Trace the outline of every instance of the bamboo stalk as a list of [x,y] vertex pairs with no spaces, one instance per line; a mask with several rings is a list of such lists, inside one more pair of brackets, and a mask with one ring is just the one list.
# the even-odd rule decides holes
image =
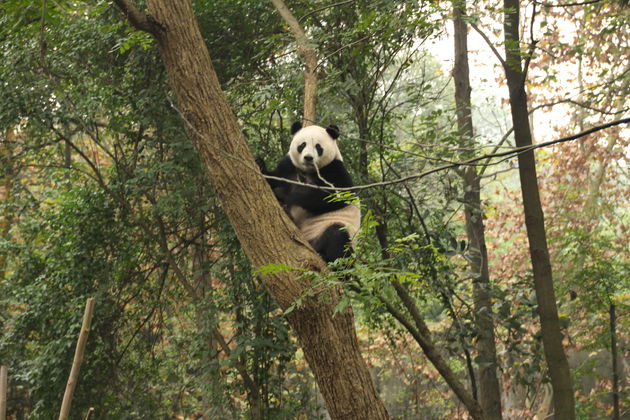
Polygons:
[[4,366],[0,366],[0,420],[6,420],[7,402],[8,375],[8,370],[7,366],[2,365]]
[[58,420],[67,420],[69,416],[72,399],[78,378],[80,368],[83,358],[90,327],[94,305],[94,298],[88,298],[86,304],[81,328],[78,339],[71,370],[67,383]]

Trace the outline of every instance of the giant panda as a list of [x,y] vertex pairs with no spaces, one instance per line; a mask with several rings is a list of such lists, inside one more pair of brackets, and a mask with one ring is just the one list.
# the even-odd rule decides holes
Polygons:
[[[348,255],[350,245],[360,226],[361,215],[359,205],[341,201],[331,201],[326,199],[336,191],[318,189],[267,178],[275,195],[296,225],[315,250],[328,263]],[[337,142],[339,131],[337,127],[332,125],[326,128],[314,124],[303,128],[301,122],[295,122],[291,128],[292,139],[288,153],[280,160],[274,170],[267,170],[264,160],[259,157],[257,162],[263,174],[323,187],[349,188],[353,186],[352,179],[345,166]]]

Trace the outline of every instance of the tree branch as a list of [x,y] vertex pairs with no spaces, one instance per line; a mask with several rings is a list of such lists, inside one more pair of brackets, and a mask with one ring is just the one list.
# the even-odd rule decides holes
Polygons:
[[355,2],[355,0],[343,0],[345,1],[340,1],[340,2],[325,6],[311,11],[299,18],[299,21],[302,21],[308,17],[315,14],[327,9],[336,7],[341,6]]
[[[407,176],[393,180],[355,186],[347,188],[333,188],[337,191],[355,191],[378,187],[393,185],[423,178],[431,174],[443,171],[444,170],[457,168],[461,166],[476,166],[478,161],[499,157],[508,156],[508,159],[515,156],[537,149],[565,142],[572,141],[577,139],[614,126],[630,123],[630,117],[597,126],[574,135],[541,143],[528,146],[518,147],[502,152],[484,155],[460,162],[454,162],[434,168],[424,172]],[[279,180],[289,183],[325,190],[333,190],[329,187],[321,187],[271,176],[264,176],[265,178]]]
[[[574,140],[614,126],[630,123],[630,116],[619,120],[596,126],[574,135],[541,143],[528,146],[513,148],[503,152],[487,154],[467,160],[459,162],[454,162],[434,168],[418,174],[411,175],[393,180],[361,185],[345,188],[334,188],[337,191],[357,191],[377,187],[387,186],[423,178],[431,174],[445,170],[457,168],[461,166],[479,166],[478,162],[484,160],[489,160],[496,157],[510,156],[508,158],[536,149]],[[271,179],[312,188],[326,190],[334,190],[329,187],[323,187],[269,175],[260,175],[267,179]],[[250,165],[241,159],[222,150],[217,149],[216,152],[248,169],[256,172],[260,172],[259,168]],[[201,133],[198,132],[175,105],[171,104],[175,110],[182,118],[185,124],[199,136],[204,137]],[[513,129],[513,127],[503,138],[499,144],[503,143],[507,136]],[[487,163],[481,166],[487,166]]]
[[469,20],[469,25],[481,36],[497,58],[503,67],[504,68],[508,67],[505,61],[499,52],[491,41],[488,37],[476,24]]
[[[460,166],[471,166],[482,160],[496,157],[500,157],[514,155],[519,155],[536,149],[574,140],[614,126],[630,123],[630,116],[623,119],[600,125],[571,136],[553,140],[529,146],[518,147],[507,151],[482,156],[463,161],[440,166],[427,171],[394,180],[375,183],[355,186],[351,188],[335,188],[340,191],[349,190],[354,191],[383,186],[386,186],[423,178],[431,174],[445,170],[456,168]],[[325,187],[320,187],[323,189],[330,189]],[[281,179],[286,182],[291,182],[283,179]]]
[[534,27],[536,15],[536,7],[537,3],[535,1],[532,6],[532,14],[530,22],[530,43],[528,52],[526,56],[525,61],[523,65],[523,71],[522,82],[523,84],[527,81],[527,76],[531,60],[532,60],[538,41],[534,39]]
[[380,300],[386,307],[389,313],[397,319],[412,335],[422,349],[424,353],[452,390],[467,408],[470,414],[473,419],[482,419],[483,417],[480,406],[461,383],[446,361],[439,352],[432,339],[430,331],[413,300],[402,285],[396,281],[391,282],[391,283],[405,307],[413,319],[415,326],[408,321],[405,316],[383,297],[379,296]]
[[151,18],[145,13],[136,8],[134,4],[129,0],[113,0],[115,3],[125,15],[128,21],[137,29],[149,33],[153,35],[157,35],[157,27]]
[[312,125],[316,120],[317,84],[317,53],[314,45],[306,35],[299,22],[285,4],[283,0],[271,0],[274,6],[289,27],[295,38],[298,46],[298,54],[302,56],[305,62],[304,83],[304,105],[303,126]]
[[549,8],[562,7],[567,7],[582,6],[592,4],[600,3],[602,1],[600,0],[591,0],[589,1],[582,2],[578,2],[559,4],[555,4],[540,2],[533,2],[540,4],[545,7]]

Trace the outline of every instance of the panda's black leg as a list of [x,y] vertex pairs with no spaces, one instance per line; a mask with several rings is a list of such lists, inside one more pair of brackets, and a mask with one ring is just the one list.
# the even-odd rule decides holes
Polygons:
[[313,247],[327,263],[334,261],[339,258],[348,256],[350,252],[349,247],[350,237],[346,229],[341,224],[335,224],[326,229],[318,239],[311,244]]

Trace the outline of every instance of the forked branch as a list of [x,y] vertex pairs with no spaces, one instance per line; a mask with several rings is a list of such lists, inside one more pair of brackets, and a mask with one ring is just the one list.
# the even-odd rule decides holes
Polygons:
[[150,17],[150,16],[136,8],[134,4],[129,0],[113,0],[116,5],[121,9],[127,18],[130,23],[136,28],[142,31],[147,32],[155,36],[157,33],[157,27]]

